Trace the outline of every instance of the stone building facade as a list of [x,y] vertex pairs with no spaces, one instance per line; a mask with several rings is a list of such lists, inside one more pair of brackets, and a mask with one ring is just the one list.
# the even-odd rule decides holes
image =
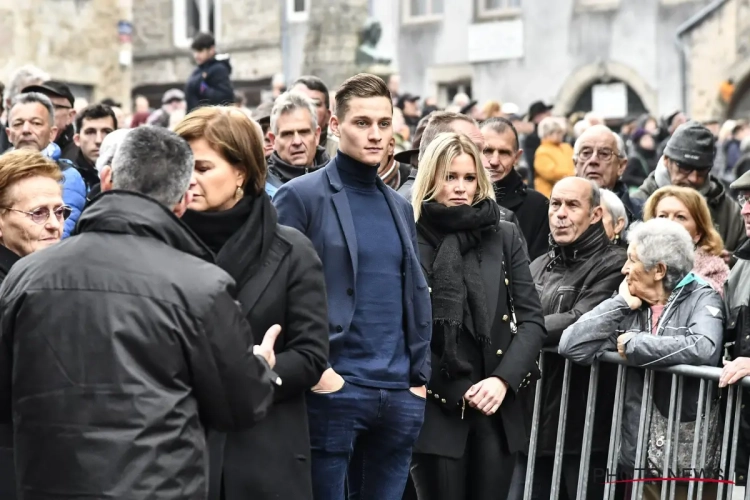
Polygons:
[[244,92],[252,105],[259,100],[261,89],[269,87],[272,76],[282,71],[281,34],[281,11],[278,1],[266,0],[134,0],[133,8],[134,30],[134,61],[132,83],[134,93],[142,93],[148,97],[153,105],[157,105],[163,92],[172,87],[183,88],[184,83],[194,68],[190,47],[190,39],[196,31],[211,31],[216,35],[218,51],[229,53],[233,69],[232,76],[235,89]]
[[[704,10],[686,27],[682,37],[686,61],[686,85],[688,105],[696,118],[719,117],[750,118],[750,0],[726,0],[722,2],[714,2],[711,9]],[[729,79],[735,82],[735,92],[729,104],[722,102],[719,91],[721,84]]]
[[118,36],[118,23],[130,17],[129,2],[120,0],[0,0],[0,80],[8,85],[16,69],[26,64],[34,64],[49,73],[52,78],[68,83],[75,95],[90,101],[110,97],[118,101],[127,100],[130,94],[130,66],[120,63],[124,47]]

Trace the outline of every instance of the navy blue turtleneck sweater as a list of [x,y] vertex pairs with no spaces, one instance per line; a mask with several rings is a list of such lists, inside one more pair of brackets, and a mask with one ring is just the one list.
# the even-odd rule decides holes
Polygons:
[[356,233],[358,264],[354,294],[355,308],[350,330],[343,338],[344,347],[335,367],[336,371],[347,380],[355,384],[386,389],[407,389],[409,385],[410,361],[407,351],[403,323],[403,246],[393,214],[382,191],[376,186],[377,168],[360,163],[339,151],[337,155],[337,166],[349,203]]

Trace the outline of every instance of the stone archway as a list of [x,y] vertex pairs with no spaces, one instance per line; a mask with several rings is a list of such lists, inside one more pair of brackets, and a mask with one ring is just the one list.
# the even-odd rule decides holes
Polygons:
[[580,95],[594,84],[604,81],[614,80],[623,82],[629,86],[640,98],[648,111],[653,114],[658,110],[658,99],[656,91],[633,69],[620,63],[609,61],[603,61],[598,63],[586,65],[578,68],[568,77],[558,93],[554,110],[556,114],[566,115],[572,111]]
[[726,108],[726,118],[746,118],[750,111],[750,59],[746,59],[737,62],[730,70],[730,77],[734,81],[735,87],[735,91],[730,102]]

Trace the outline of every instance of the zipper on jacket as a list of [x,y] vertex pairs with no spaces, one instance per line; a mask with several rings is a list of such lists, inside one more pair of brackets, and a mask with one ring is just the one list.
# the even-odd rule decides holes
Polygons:
[[464,398],[462,398],[462,403],[461,416],[461,420],[464,420],[465,406],[466,402]]

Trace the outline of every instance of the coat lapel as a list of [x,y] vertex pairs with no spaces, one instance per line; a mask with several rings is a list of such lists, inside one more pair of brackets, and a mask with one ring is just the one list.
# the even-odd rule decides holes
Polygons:
[[358,250],[356,233],[349,203],[346,192],[343,188],[343,184],[338,173],[334,159],[325,169],[332,187],[336,191],[332,196],[332,200],[349,252],[352,264],[355,288],[358,268]]
[[[495,244],[482,244],[482,260],[480,265],[488,310],[488,317],[490,326],[494,323],[498,305],[498,298],[501,282],[504,278],[502,268],[504,257],[502,249],[502,245]],[[502,233],[496,233],[488,232],[484,234],[488,240],[497,238]],[[485,242],[490,243],[490,241]]]
[[274,236],[274,241],[268,253],[266,260],[260,268],[257,274],[244,283],[239,293],[238,299],[241,305],[243,315],[247,316],[253,308],[276,274],[281,263],[284,257],[292,248],[277,237],[279,236]]

